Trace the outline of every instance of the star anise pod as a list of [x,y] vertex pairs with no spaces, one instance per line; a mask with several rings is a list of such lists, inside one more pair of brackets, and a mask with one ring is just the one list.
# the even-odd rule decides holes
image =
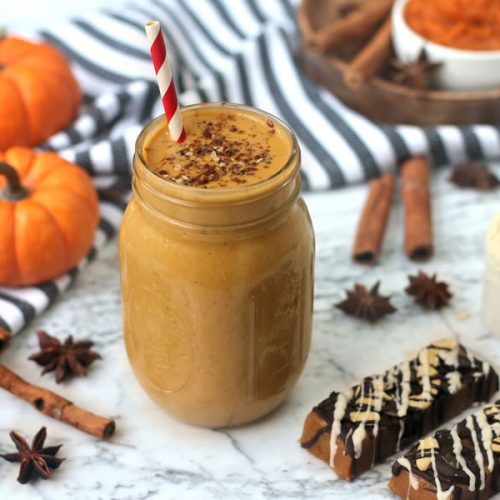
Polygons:
[[10,342],[12,336],[10,332],[9,332],[3,328],[0,327],[0,352],[1,352],[9,346]]
[[441,63],[430,62],[424,48],[422,49],[419,54],[418,58],[412,62],[404,62],[398,59],[392,59],[389,64],[390,64],[392,71],[389,78],[395,83],[411,87],[418,90],[426,90],[430,88],[436,72],[442,65]]
[[467,187],[483,191],[490,191],[500,187],[500,180],[495,176],[493,172],[485,166],[471,162],[466,164],[460,165],[454,168],[449,178],[450,181],[459,187]]
[[19,483],[24,484],[28,483],[35,475],[43,479],[49,479],[53,476],[51,470],[58,468],[64,460],[55,456],[58,452],[62,445],[48,447],[44,447],[44,443],[47,436],[46,428],[42,427],[39,432],[35,435],[31,448],[23,437],[13,431],[9,434],[18,451],[17,453],[4,454],[0,455],[4,459],[13,463],[20,462],[20,471],[17,479]]
[[378,291],[381,282],[377,282],[369,291],[364,285],[356,284],[353,291],[346,291],[348,297],[334,306],[349,315],[364,319],[372,323],[374,323],[384,316],[396,312],[396,308],[390,303],[390,297],[379,295]]
[[100,354],[90,349],[94,345],[92,341],[80,341],[74,342],[71,335],[62,343],[56,338],[41,330],[37,332],[40,347],[40,351],[31,355],[29,359],[44,367],[42,375],[48,372],[55,371],[56,382],[59,383],[68,377],[72,375],[82,376],[86,375],[87,369],[96,359],[101,359]]
[[437,310],[447,305],[452,296],[447,283],[438,281],[436,274],[430,276],[420,270],[417,276],[409,276],[408,278],[410,283],[405,290],[407,294],[414,296],[415,302],[431,310]]

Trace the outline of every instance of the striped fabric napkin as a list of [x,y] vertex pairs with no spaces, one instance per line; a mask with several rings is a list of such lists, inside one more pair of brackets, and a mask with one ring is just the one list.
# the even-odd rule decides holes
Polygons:
[[52,137],[42,148],[59,151],[64,157],[81,165],[92,175],[101,195],[102,218],[91,253],[77,268],[54,281],[23,289],[0,288],[0,325],[14,332],[18,331],[45,308],[70,285],[80,269],[93,259],[101,246],[115,234],[124,207],[129,196],[131,167],[135,139],[145,123],[163,112],[145,37],[144,23],[157,18],[164,28],[181,104],[219,100],[251,104],[283,118],[295,131],[299,138],[303,154],[302,176],[306,190],[322,190],[362,181],[394,169],[401,160],[410,155],[429,154],[436,164],[456,163],[469,159],[491,159],[500,157],[499,127],[480,125],[467,127],[445,126],[424,129],[413,126],[379,126],[348,109],[333,96],[311,83],[300,71],[294,52],[298,39],[295,17],[296,0],[144,0],[118,8],[109,8],[97,14],[85,15],[66,23],[47,27],[35,35],[59,47],[72,61],[76,75],[85,93],[85,104],[79,117],[70,128]]

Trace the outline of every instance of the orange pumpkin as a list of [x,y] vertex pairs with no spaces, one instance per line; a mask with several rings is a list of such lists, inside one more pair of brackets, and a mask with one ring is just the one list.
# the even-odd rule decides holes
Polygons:
[[0,151],[13,146],[36,146],[58,131],[69,125],[75,117],[81,101],[81,92],[68,63],[62,54],[55,48],[45,43],[34,43],[15,37],[0,38]]
[[15,147],[0,154],[0,284],[10,286],[31,285],[53,278],[70,269],[84,257],[91,247],[99,218],[98,197],[88,174],[82,169],[52,152],[39,153],[27,148]]

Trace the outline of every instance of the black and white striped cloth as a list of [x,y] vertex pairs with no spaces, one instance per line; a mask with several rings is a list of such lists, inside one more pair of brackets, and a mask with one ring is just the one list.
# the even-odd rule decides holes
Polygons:
[[69,286],[78,272],[116,232],[123,209],[129,196],[131,164],[136,137],[145,123],[163,112],[144,33],[144,23],[158,18],[163,26],[181,104],[221,100],[250,104],[280,116],[293,128],[299,138],[303,154],[302,174],[306,190],[322,190],[362,181],[394,169],[408,155],[427,154],[438,164],[458,163],[467,159],[494,159],[500,157],[500,127],[487,126],[419,128],[414,126],[379,126],[348,109],[333,96],[311,83],[300,71],[294,52],[298,38],[294,12],[297,0],[139,0],[120,8],[111,7],[97,14],[85,15],[66,23],[47,27],[34,36],[56,45],[72,60],[75,73],[85,93],[85,104],[79,117],[70,128],[52,137],[44,146],[83,166],[92,175],[101,195],[102,218],[93,248],[86,260],[78,268],[54,281],[23,289],[0,288],[0,326],[16,332],[47,307]]

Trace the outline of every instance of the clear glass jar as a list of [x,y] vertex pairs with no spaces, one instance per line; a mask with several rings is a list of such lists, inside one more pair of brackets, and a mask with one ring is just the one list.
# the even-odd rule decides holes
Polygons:
[[[294,386],[304,366],[310,347],[313,298],[314,236],[308,211],[300,195],[300,151],[293,132],[275,117],[271,119],[285,127],[290,139],[290,156],[280,171],[264,181],[240,187],[213,190],[175,184],[165,180],[148,169],[143,154],[145,141],[163,123],[164,117],[159,117],[144,128],[137,141],[133,168],[133,197],[125,213],[120,234],[121,274],[125,343],[131,364],[138,379],[147,393],[177,419],[197,425],[219,427],[243,424],[259,418],[278,406]],[[225,105],[233,107],[236,113],[257,113],[267,118],[272,118],[263,112],[243,106]],[[194,106],[212,106],[216,112],[218,104],[202,104]]]

